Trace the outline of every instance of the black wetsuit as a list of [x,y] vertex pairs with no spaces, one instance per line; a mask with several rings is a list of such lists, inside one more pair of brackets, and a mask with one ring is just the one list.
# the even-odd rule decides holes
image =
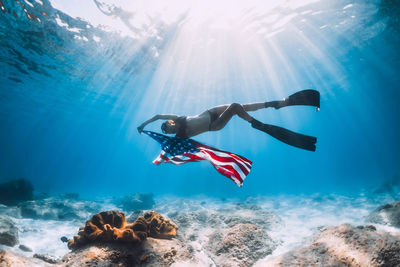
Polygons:
[[186,138],[188,138],[186,131],[187,124],[186,120],[186,116],[181,116],[174,120],[179,126],[179,129],[177,133],[176,134],[177,137]]
[[[187,120],[186,122],[187,117],[185,116],[181,116],[174,120],[179,125],[179,129],[177,133],[176,134],[177,137],[186,138],[188,138],[187,131],[186,133],[187,124]],[[211,131],[211,127],[212,123],[218,119],[219,115],[215,112],[208,110],[210,118],[209,130]]]
[[208,110],[207,110],[209,114],[210,118],[209,131],[213,130],[211,128],[212,123],[216,121],[218,119],[219,115],[218,113]]

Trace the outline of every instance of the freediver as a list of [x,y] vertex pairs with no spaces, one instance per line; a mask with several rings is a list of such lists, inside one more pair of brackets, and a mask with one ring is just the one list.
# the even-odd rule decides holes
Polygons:
[[225,126],[234,115],[237,115],[251,124],[253,128],[260,130],[287,144],[310,151],[315,151],[317,139],[314,137],[293,132],[284,128],[260,122],[251,116],[248,112],[270,107],[277,109],[289,106],[300,105],[315,106],[319,111],[320,105],[320,95],[318,91],[309,89],[297,92],[285,99],[276,101],[263,102],[246,104],[233,103],[214,107],[194,116],[184,116],[161,114],[156,115],[143,123],[137,129],[140,134],[146,125],[159,119],[168,121],[163,122],[161,126],[162,132],[166,134],[176,134],[177,137],[185,138],[189,138],[208,131],[218,131],[224,128]]

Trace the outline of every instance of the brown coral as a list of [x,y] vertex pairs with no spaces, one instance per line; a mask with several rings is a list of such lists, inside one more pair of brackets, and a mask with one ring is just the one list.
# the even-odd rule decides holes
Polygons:
[[[143,224],[147,225],[147,233],[149,237],[165,239],[169,239],[174,237],[178,234],[177,233],[178,226],[169,219],[165,219],[162,215],[156,212],[152,211],[147,213],[143,215],[145,216],[141,216],[133,223]],[[133,226],[132,229],[136,229]]]
[[176,236],[178,227],[171,221],[165,218],[160,214],[154,211],[148,212],[142,216],[138,217],[136,221],[131,224],[127,224],[124,213],[117,211],[106,211],[95,214],[91,219],[86,222],[85,226],[80,228],[78,234],[68,242],[68,247],[71,249],[76,249],[88,243],[105,242],[125,242],[133,244],[142,242],[144,240],[148,237],[161,238],[172,238]]

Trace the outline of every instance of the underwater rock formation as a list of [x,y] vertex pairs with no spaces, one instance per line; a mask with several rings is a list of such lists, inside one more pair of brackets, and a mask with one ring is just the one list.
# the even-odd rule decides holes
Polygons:
[[35,253],[33,256],[33,258],[39,259],[43,261],[51,264],[55,264],[59,262],[59,261],[60,260],[55,257],[51,255],[47,254],[39,254]]
[[153,194],[149,193],[150,194],[141,193],[139,193],[132,196],[127,196],[117,200],[116,204],[125,211],[129,211],[144,210],[152,209],[155,203],[153,198]]
[[[188,248],[185,243],[174,238],[170,240],[162,239],[147,238],[144,242],[137,244],[109,243],[105,244],[99,244],[95,246],[87,246],[71,252],[65,255],[60,263],[60,266],[76,267],[87,266],[169,266],[173,263],[183,262],[188,263],[192,262],[191,252]],[[185,263],[183,266],[188,266]]]
[[18,248],[23,251],[28,252],[32,252],[32,249],[27,246],[26,246],[22,244],[20,244]]
[[282,220],[276,214],[271,211],[263,209],[255,205],[253,205],[248,207],[244,206],[227,208],[215,210],[204,209],[194,210],[196,211],[183,212],[175,211],[168,214],[169,217],[174,219],[179,224],[180,228],[187,228],[193,226],[193,224],[198,224],[225,228],[234,226],[238,224],[254,224],[262,227],[265,229],[270,229],[278,226],[282,224]]
[[18,244],[18,229],[15,224],[10,217],[4,215],[0,215],[0,244],[1,244],[12,247]]
[[30,267],[45,267],[54,266],[56,265],[46,263],[41,260],[33,258],[28,258],[21,255],[15,254],[13,252],[6,250],[0,250],[0,266],[5,267],[25,267],[23,266]]
[[213,228],[211,229],[226,229],[239,224],[251,224],[256,225],[267,231],[272,229],[281,227],[283,223],[279,216],[271,211],[263,209],[256,205],[233,205],[233,206],[226,208],[215,210],[206,209],[202,208],[197,210],[184,212],[174,211],[168,213],[168,217],[174,220],[179,225],[181,234],[184,238],[194,241],[199,235],[203,234],[201,229]]
[[135,222],[127,224],[124,213],[117,211],[106,211],[95,214],[91,219],[86,222],[85,226],[80,228],[78,234],[68,242],[68,247],[73,250],[89,243],[98,243],[117,242],[135,244],[140,243],[148,237],[161,238],[172,238],[176,236],[178,227],[171,221],[165,218],[158,213],[153,211],[145,213],[144,215],[137,218]]
[[0,184],[0,204],[2,204],[10,206],[14,206],[18,204],[23,201],[32,200],[33,198],[33,186],[29,180],[23,179],[16,179]]
[[320,233],[316,235],[311,243],[303,247],[288,252],[276,258],[260,263],[259,266],[355,266],[400,266],[400,235],[394,235],[389,233],[376,231],[373,227],[369,226],[365,227],[356,227],[347,224],[338,226],[322,228]]
[[400,228],[400,201],[396,201],[398,202],[394,202],[378,207],[377,209],[370,213],[366,220],[368,222],[380,224],[389,225],[399,228]]
[[258,260],[263,258],[272,253],[273,250],[277,247],[277,243],[273,241],[263,229],[253,224],[238,224],[222,231],[216,231],[210,236],[207,248],[214,256],[212,257],[217,266],[251,266]]
[[386,194],[390,195],[393,199],[399,199],[400,197],[400,175],[395,175],[397,176],[394,176],[390,179],[384,180],[380,185],[375,188],[371,190],[370,197],[374,198],[376,195],[381,194]]

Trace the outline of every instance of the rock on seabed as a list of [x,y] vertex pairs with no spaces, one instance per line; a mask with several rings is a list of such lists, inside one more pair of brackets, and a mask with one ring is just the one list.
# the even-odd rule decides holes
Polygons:
[[396,201],[396,202],[389,203],[379,207],[377,209],[370,213],[366,220],[368,222],[381,224],[393,226],[399,228],[400,228],[400,201]]
[[320,232],[313,239],[308,245],[288,252],[273,259],[261,262],[256,266],[318,266],[322,267],[331,266],[339,267],[341,266],[362,267],[366,266],[371,267],[385,266],[390,267],[400,266],[400,235],[391,234],[389,233],[376,231],[373,226],[362,227],[356,227],[345,224],[339,226],[322,228]]
[[0,215],[0,244],[1,244],[12,247],[18,244],[18,228],[10,217],[5,215]]
[[13,252],[5,250],[0,250],[0,266],[3,267],[45,267],[54,266],[56,265],[46,263],[41,260],[32,258],[25,257],[21,255],[15,254]]
[[176,239],[167,240],[163,239],[163,240],[151,238],[147,238],[144,242],[135,245],[112,243],[86,246],[67,254],[57,266],[73,267],[90,266],[169,266],[174,263],[179,262],[189,262],[192,260],[190,251],[187,247],[186,244]]
[[211,254],[213,259],[217,266],[224,266],[228,267],[239,266],[244,267],[253,265],[258,260],[271,254],[273,250],[277,247],[277,243],[273,241],[263,229],[253,224],[239,224],[221,231],[216,230],[210,237],[207,248]]
[[[333,227],[324,227],[307,241],[303,242],[300,247],[273,258],[267,256],[271,254],[280,243],[280,240],[272,240],[268,233],[284,226],[281,219],[275,213],[256,205],[230,204],[222,208],[213,209],[205,207],[206,203],[199,205],[187,205],[186,209],[169,210],[171,203],[167,202],[164,209],[170,219],[179,226],[179,233],[171,239],[155,239],[152,230],[163,230],[160,223],[154,224],[146,221],[146,231],[148,238],[139,243],[119,242],[109,242],[105,239],[84,243],[61,258],[56,258],[56,263],[52,264],[43,261],[43,255],[37,258],[25,257],[9,251],[0,250],[0,266],[52,266],[56,267],[77,266],[209,266],[260,266],[264,267],[283,266],[336,266],[370,267],[385,266],[389,267],[400,266],[400,234],[376,231],[375,226],[361,226],[341,225]],[[145,212],[142,216],[146,219]],[[125,226],[131,224],[127,222]]]

